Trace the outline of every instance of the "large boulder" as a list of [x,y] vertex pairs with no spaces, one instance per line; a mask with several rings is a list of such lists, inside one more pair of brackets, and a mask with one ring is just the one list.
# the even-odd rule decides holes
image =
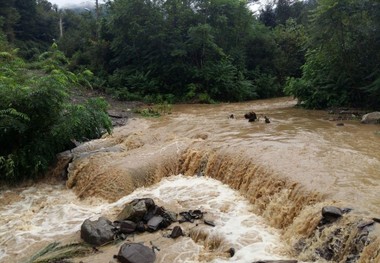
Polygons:
[[132,221],[136,223],[137,223],[142,220],[148,209],[147,208],[147,204],[150,205],[150,203],[149,199],[142,199],[138,200],[135,200],[125,206],[123,210],[121,211],[117,217],[117,221],[128,220]]
[[363,115],[361,122],[362,123],[366,124],[375,123],[380,123],[380,112],[373,112]]
[[100,219],[93,221],[88,220],[90,219],[86,219],[83,223],[81,227],[81,238],[86,242],[92,245],[98,246],[104,244],[113,240],[114,238],[114,230],[113,232],[114,227],[112,224],[112,222],[107,219],[103,217],[98,218]]
[[152,249],[139,243],[127,243],[122,245],[117,256],[117,259],[122,263],[152,263],[156,260],[156,256]]

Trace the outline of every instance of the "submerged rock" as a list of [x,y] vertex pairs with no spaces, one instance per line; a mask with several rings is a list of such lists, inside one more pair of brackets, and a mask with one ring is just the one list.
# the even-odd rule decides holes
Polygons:
[[183,217],[179,220],[177,220],[181,223],[186,222],[190,222],[193,223],[195,219],[202,219],[204,213],[200,210],[190,210],[188,211],[181,212],[178,214],[182,216]]
[[254,122],[257,118],[257,117],[256,113],[252,111],[253,112],[246,113],[244,116],[246,120],[247,118],[249,122]]
[[234,256],[236,251],[235,250],[235,249],[231,247],[231,248],[226,252],[230,254],[230,257],[233,257]]
[[86,242],[92,245],[98,246],[104,244],[113,240],[115,235],[114,230],[113,232],[114,227],[111,222],[107,219],[103,217],[100,217],[99,219],[95,221],[91,221],[88,219],[85,220],[81,227],[81,238]]
[[363,220],[358,223],[357,227],[361,229],[366,228],[364,227],[369,227],[374,225],[375,221],[371,219],[365,219],[367,220]]
[[343,215],[341,214],[343,214],[341,209],[337,207],[333,206],[326,206],[322,208],[322,213],[323,219],[325,222],[326,223],[330,223],[335,221]]
[[215,227],[215,223],[213,221],[207,220],[205,218],[204,222],[205,224],[210,226]]
[[117,259],[122,263],[152,263],[156,260],[156,256],[152,249],[148,247],[138,243],[127,243],[122,245],[117,256]]
[[265,123],[269,124],[270,123],[270,119],[266,116],[264,116],[265,122]]

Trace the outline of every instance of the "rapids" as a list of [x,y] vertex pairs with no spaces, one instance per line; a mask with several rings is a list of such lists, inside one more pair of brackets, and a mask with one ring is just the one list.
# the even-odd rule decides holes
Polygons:
[[[297,258],[306,262],[324,261],[315,253],[329,239],[336,228],[332,227],[319,232],[315,230],[321,218],[320,211],[323,206],[330,205],[353,208],[351,212],[340,221],[343,244],[330,262],[356,262],[347,260],[358,231],[356,225],[363,218],[380,218],[380,147],[379,125],[362,125],[357,121],[345,121],[345,126],[336,126],[325,111],[314,111],[295,108],[295,101],[288,98],[276,99],[242,103],[211,105],[175,105],[171,114],[155,119],[131,119],[125,126],[114,129],[113,134],[81,145],[72,151],[74,158],[69,165],[66,186],[43,184],[21,189],[1,190],[0,195],[0,262],[20,262],[50,242],[69,235],[78,236],[78,230],[84,219],[107,215],[112,221],[125,203],[135,198],[152,197],[159,203],[176,211],[203,208],[217,225],[214,229],[199,227],[186,229],[190,236],[172,243],[157,236],[152,237],[160,247],[165,247],[158,255],[158,262],[251,262],[255,260]],[[365,248],[359,262],[380,262],[379,243],[375,236],[379,234],[379,226],[375,225],[370,245]],[[261,119],[251,124],[244,118],[244,114],[254,110]],[[230,247],[234,247],[237,251],[234,257],[228,258],[224,252]],[[105,262],[106,258],[95,256],[89,262]],[[271,123],[265,124],[263,115],[270,117]],[[103,254],[112,257],[118,250]],[[56,174],[60,174],[62,165],[58,164]],[[141,240],[147,242],[153,240],[143,236]],[[227,118],[233,113],[235,118]]]

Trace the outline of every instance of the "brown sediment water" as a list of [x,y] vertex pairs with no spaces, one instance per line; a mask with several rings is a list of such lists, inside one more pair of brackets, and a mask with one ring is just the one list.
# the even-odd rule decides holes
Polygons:
[[[344,126],[336,126],[325,111],[314,111],[295,108],[295,101],[289,98],[276,99],[243,103],[208,105],[174,105],[172,114],[156,119],[133,119],[125,126],[116,128],[112,135],[84,144],[73,150],[74,160],[69,164],[67,186],[40,186],[24,189],[19,195],[11,190],[1,192],[0,200],[3,204],[0,209],[2,223],[0,229],[0,262],[23,251],[16,246],[26,241],[33,243],[78,231],[82,219],[89,217],[95,218],[102,214],[113,216],[123,204],[135,198],[150,196],[174,210],[204,207],[220,225],[211,233],[209,228],[188,229],[189,237],[178,242],[160,241],[159,237],[154,241],[167,247],[159,255],[158,262],[249,262],[254,259],[285,258],[297,258],[306,262],[324,262],[319,256],[328,243],[341,242],[338,251],[327,262],[380,262],[379,243],[375,236],[379,234],[379,226],[374,226],[363,252],[358,252],[361,256],[350,261],[359,233],[357,225],[362,220],[380,216],[380,147],[379,125],[363,125],[354,120],[346,121]],[[322,229],[317,227],[321,219],[321,208],[327,205],[353,208],[351,212],[336,224]],[[251,123],[244,119],[244,114],[252,110],[261,117],[258,121]],[[225,252],[229,247],[236,247],[238,253],[229,260]],[[50,228],[63,218],[67,221],[55,232]],[[96,255],[90,262],[105,262],[106,258]],[[269,117],[271,123],[265,123],[263,116]],[[245,207],[240,210],[234,210],[234,206]],[[228,188],[221,191],[223,184]],[[232,191],[228,196],[222,193]],[[237,218],[238,225],[232,223]],[[256,230],[251,225],[259,225]],[[229,118],[232,113],[235,118]]]

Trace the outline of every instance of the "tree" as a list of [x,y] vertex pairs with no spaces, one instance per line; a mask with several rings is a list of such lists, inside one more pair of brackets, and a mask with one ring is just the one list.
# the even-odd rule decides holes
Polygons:
[[[75,139],[80,141],[85,139],[98,138],[102,133],[111,131],[111,123],[106,112],[107,103],[101,99],[90,100],[83,105],[73,105],[68,102],[68,88],[72,85],[80,85],[84,75],[76,75],[66,70],[66,60],[62,53],[57,50],[55,43],[50,51],[41,55],[40,63],[33,65],[33,70],[21,59],[16,56],[12,51],[0,53],[0,65],[3,70],[0,73],[0,132],[0,181],[15,182],[27,178],[34,178],[44,172],[55,159],[55,155],[59,152],[72,147],[71,139]],[[46,74],[41,74],[43,69]],[[38,75],[35,74],[38,69]]]
[[378,107],[380,100],[376,97],[371,97],[367,95],[378,90],[376,83],[379,77],[380,46],[378,37],[379,25],[376,21],[380,7],[374,0],[341,0],[337,1],[327,0],[321,0],[311,16],[312,32],[305,64],[303,68],[302,80],[291,79],[287,88],[288,92],[297,96],[306,106],[316,108],[344,105],[353,106],[367,106]]
[[14,6],[15,0],[0,0],[0,18],[2,18],[2,27],[9,41],[13,42],[15,38],[15,35],[14,28],[16,24],[19,20],[20,19],[20,15],[16,8]]

